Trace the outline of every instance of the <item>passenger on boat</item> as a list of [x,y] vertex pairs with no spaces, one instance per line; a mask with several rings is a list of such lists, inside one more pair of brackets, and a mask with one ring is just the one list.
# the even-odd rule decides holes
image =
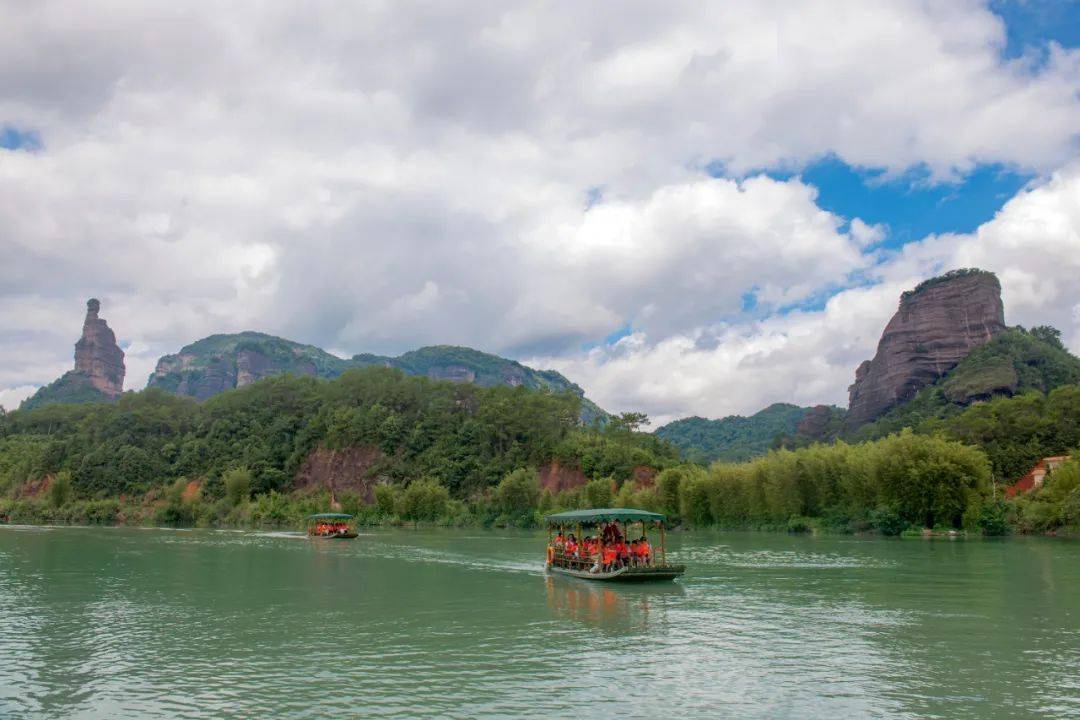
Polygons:
[[612,545],[605,545],[603,548],[602,562],[604,572],[610,572],[614,570],[617,559],[617,553],[615,547]]
[[602,533],[602,537],[604,545],[614,544],[622,539],[622,535],[617,524],[618,523],[609,523],[603,527]]
[[566,555],[573,557],[577,555],[578,551],[578,543],[573,533],[571,533],[566,540],[564,548]]
[[565,538],[560,530],[556,535],[554,539],[554,547],[558,549],[563,548],[565,544]]
[[629,548],[625,540],[621,539],[617,542],[618,566],[628,566],[630,562],[630,553]]
[[638,563],[642,566],[647,567],[651,565],[652,559],[652,549],[645,536],[642,536],[637,542],[637,553]]

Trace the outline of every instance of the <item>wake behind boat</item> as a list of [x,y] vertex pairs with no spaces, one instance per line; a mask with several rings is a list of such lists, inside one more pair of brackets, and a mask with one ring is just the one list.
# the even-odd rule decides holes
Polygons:
[[[665,515],[632,508],[599,509],[572,511],[550,515],[545,518],[549,530],[546,567],[549,572],[592,580],[618,582],[670,581],[686,572],[684,565],[668,565],[666,558],[666,546],[664,528]],[[650,526],[659,531],[659,545],[655,552],[648,538],[648,530]],[[641,524],[641,534],[635,539],[628,539],[634,524]],[[583,530],[588,531],[595,529],[596,535],[582,536]]]

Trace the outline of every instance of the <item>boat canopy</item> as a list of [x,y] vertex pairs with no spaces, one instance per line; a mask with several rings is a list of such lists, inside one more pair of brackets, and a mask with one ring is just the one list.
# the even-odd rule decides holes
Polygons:
[[545,520],[549,526],[581,524],[582,525],[594,525],[599,523],[616,521],[625,522],[644,522],[651,521],[662,522],[667,518],[661,514],[633,508],[602,508],[596,509],[569,511],[546,516]]
[[309,516],[308,520],[347,520],[353,518],[352,514],[340,513],[317,513]]

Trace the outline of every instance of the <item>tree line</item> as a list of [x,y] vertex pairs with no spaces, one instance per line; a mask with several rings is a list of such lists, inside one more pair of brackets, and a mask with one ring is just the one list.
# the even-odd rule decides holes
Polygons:
[[[350,371],[331,381],[282,376],[218,395],[201,404],[157,390],[129,393],[111,404],[57,405],[0,415],[0,513],[15,521],[92,523],[145,522],[215,526],[290,525],[330,506],[329,492],[295,487],[296,471],[315,448],[377,447],[379,460],[371,470],[374,493],[340,492],[334,499],[364,522],[535,525],[548,511],[613,505],[657,510],[682,525],[798,530],[869,531],[891,534],[934,527],[998,534],[1012,530],[1042,532],[1080,527],[1080,470],[1070,461],[1034,493],[1006,502],[1003,488],[1043,456],[1069,453],[1080,445],[1080,386],[1063,386],[1046,395],[1036,391],[974,405],[954,416],[934,419],[877,440],[774,450],[749,462],[703,465],[681,461],[675,447],[639,429],[647,418],[631,412],[602,425],[581,425],[577,395],[506,387],[485,388],[409,376],[395,369],[374,367]],[[538,469],[555,460],[584,474],[586,484],[559,493],[540,489]],[[650,469],[654,478],[642,484],[633,478],[640,467]]]

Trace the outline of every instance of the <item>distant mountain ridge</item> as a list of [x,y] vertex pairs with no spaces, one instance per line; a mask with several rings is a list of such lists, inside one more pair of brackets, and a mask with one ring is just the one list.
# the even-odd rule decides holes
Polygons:
[[805,443],[834,438],[843,417],[843,409],[830,406],[803,407],[784,403],[776,403],[750,416],[734,415],[715,420],[693,417],[678,420],[658,428],[654,433],[681,449],[685,458],[692,461],[707,464],[715,461],[738,462],[763,454],[776,445],[786,443]]
[[745,460],[779,446],[789,447],[839,438],[855,441],[875,439],[908,427],[926,429],[974,403],[1033,390],[1048,393],[1061,386],[1080,384],[1080,361],[1063,346],[1058,330],[1046,326],[1029,329],[1006,327],[999,279],[991,272],[972,268],[955,270],[927,280],[901,295],[898,309],[884,329],[874,358],[860,364],[850,391],[849,410],[824,406],[812,409],[783,404],[773,405],[750,417],[733,416],[717,420],[686,418],[657,429],[656,434],[679,446],[688,459],[700,462]]
[[242,387],[263,378],[287,373],[332,379],[352,368],[378,366],[397,368],[409,375],[425,376],[433,379],[475,383],[486,387],[505,385],[572,393],[582,398],[582,419],[587,422],[607,417],[607,413],[586,398],[582,389],[557,372],[536,370],[515,361],[465,347],[444,345],[424,347],[393,357],[370,354],[358,354],[349,359],[337,357],[317,347],[254,331],[213,335],[185,346],[177,353],[161,357],[148,382],[148,387],[160,388],[174,394],[204,399],[233,388]]

